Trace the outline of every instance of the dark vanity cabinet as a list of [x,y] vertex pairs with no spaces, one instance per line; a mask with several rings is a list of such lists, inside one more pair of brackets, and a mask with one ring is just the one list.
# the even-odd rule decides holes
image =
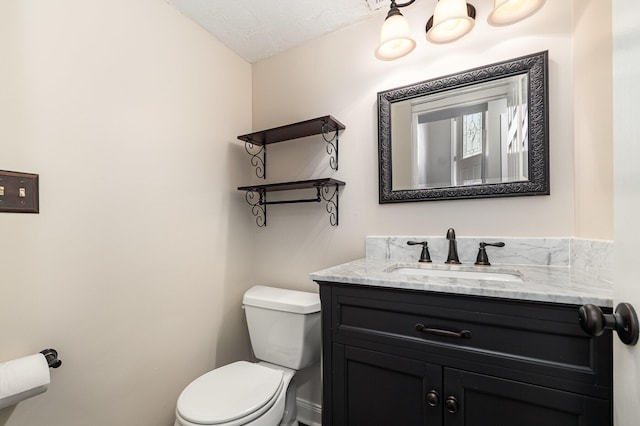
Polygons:
[[612,426],[612,340],[610,331],[596,339],[584,334],[578,325],[577,306],[403,290],[319,282],[322,305],[323,347],[323,426],[416,426],[420,425],[473,426]]

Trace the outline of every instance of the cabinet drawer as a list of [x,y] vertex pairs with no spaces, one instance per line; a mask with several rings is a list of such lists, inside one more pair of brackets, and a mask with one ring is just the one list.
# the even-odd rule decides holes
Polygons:
[[[431,293],[342,286],[333,288],[332,336],[334,341],[377,348],[381,345],[396,353],[446,365],[468,368],[477,363],[493,366],[495,374],[505,374],[500,370],[514,370],[532,382],[544,380],[575,382],[584,391],[605,397],[610,386],[611,333],[598,339],[591,338],[582,332],[577,321],[577,306],[549,304]],[[415,325],[420,325],[428,330],[418,330]]]

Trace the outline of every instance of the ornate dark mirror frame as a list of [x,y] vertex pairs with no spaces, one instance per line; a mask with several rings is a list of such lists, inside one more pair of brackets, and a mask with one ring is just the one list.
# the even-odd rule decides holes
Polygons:
[[[550,195],[549,175],[548,128],[548,52],[544,51],[514,59],[477,68],[446,76],[378,93],[379,182],[379,203],[497,197],[543,195]],[[528,97],[529,119],[528,127],[529,143],[528,159],[529,167],[529,181],[485,184],[428,189],[392,190],[391,107],[393,103],[410,99],[516,75],[528,73]]]

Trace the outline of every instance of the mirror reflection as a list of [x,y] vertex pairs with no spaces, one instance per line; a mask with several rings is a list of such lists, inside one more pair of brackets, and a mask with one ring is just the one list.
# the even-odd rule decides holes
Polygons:
[[378,92],[379,203],[449,199],[542,195],[549,195],[548,126],[548,53],[545,51],[389,90]]
[[521,181],[528,180],[527,88],[528,80],[526,73],[467,87],[393,103],[391,107],[392,151],[392,189],[421,189]]

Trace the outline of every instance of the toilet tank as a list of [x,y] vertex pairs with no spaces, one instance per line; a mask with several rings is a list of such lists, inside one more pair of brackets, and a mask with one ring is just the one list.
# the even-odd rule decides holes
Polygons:
[[243,301],[251,343],[256,357],[260,360],[298,370],[309,366],[319,361],[321,353],[321,325],[320,302],[318,294],[263,286],[256,286],[251,288],[244,294]]

